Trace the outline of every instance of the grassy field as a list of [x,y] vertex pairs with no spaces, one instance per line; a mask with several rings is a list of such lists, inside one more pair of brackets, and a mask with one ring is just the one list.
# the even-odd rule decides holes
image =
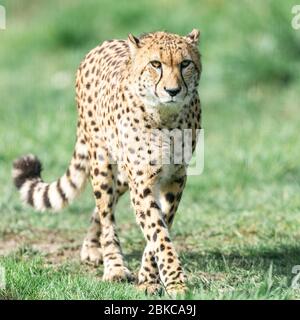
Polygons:
[[[38,155],[44,163],[44,178],[49,181],[56,178],[63,173],[71,157],[75,140],[76,116],[74,84],[75,71],[84,55],[104,39],[126,37],[129,32],[138,33],[162,29],[183,34],[196,27],[202,32],[200,45],[204,66],[200,89],[203,107],[203,124],[205,131],[205,168],[202,175],[190,177],[175,220],[172,236],[188,275],[190,291],[186,298],[195,299],[300,299],[300,290],[291,288],[293,265],[300,265],[300,119],[299,115],[300,33],[291,27],[293,1],[195,1],[154,0],[150,1],[67,0],[63,1],[9,0],[0,2],[7,9],[7,29],[0,33],[0,265],[6,269],[7,287],[0,292],[0,299],[146,299],[132,284],[109,284],[101,282],[102,269],[80,264],[79,259],[80,246],[88,226],[94,203],[90,188],[70,207],[58,214],[32,212],[31,208],[23,208],[10,179],[11,162],[17,156],[31,152]],[[117,217],[121,242],[130,268],[137,272],[145,242],[136,223],[126,195],[118,206]]]

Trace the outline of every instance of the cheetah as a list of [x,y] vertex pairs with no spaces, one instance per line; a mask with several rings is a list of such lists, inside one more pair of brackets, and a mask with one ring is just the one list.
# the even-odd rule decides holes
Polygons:
[[[159,160],[167,152],[165,142],[166,131],[190,129],[192,138],[192,153],[195,148],[197,132],[201,127],[201,110],[198,88],[202,67],[198,45],[200,32],[195,29],[185,36],[164,32],[147,33],[137,37],[130,34],[126,40],[108,40],[89,52],[79,66],[76,76],[76,97],[78,116],[75,150],[67,170],[57,181],[50,183],[44,182],[41,177],[42,165],[38,158],[32,155],[24,156],[14,161],[12,174],[15,186],[19,189],[21,200],[42,212],[46,210],[58,211],[71,202],[83,189],[88,179],[91,183],[96,204],[92,217],[90,227],[81,250],[81,261],[97,264],[103,263],[103,281],[131,281],[135,279],[125,263],[116,229],[114,211],[119,198],[128,190],[137,222],[146,240],[146,244],[137,278],[137,287],[149,294],[160,292],[163,288],[170,294],[181,294],[187,292],[186,277],[169,233],[186,181],[188,162],[175,163],[173,156],[168,164]],[[170,137],[170,145],[174,147],[175,139]]]

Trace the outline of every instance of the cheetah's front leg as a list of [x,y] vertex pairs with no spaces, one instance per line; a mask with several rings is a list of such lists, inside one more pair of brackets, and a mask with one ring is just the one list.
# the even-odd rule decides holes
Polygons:
[[[175,178],[174,176],[172,180],[165,183],[160,186],[159,195],[159,204],[163,215],[163,219],[167,224],[169,229],[171,228],[174,218],[176,212],[179,204],[186,180],[186,175],[185,171],[181,171]],[[139,288],[144,291],[148,293],[155,293],[160,292],[160,285],[159,272],[158,267],[155,261],[155,254],[151,251],[151,247],[147,245],[144,251],[141,266],[138,277],[139,283]]]
[[[183,293],[186,291],[185,278],[179,259],[169,235],[168,226],[164,220],[163,213],[159,205],[159,201],[155,196],[155,186],[151,185],[143,188],[139,185],[134,185],[131,189],[131,197],[135,210],[137,222],[141,228],[147,241],[147,248],[144,254],[143,259],[144,267],[147,258],[151,259],[147,262],[146,269],[141,269],[139,276],[140,276],[140,282],[151,281],[152,277],[154,284],[157,278],[157,274],[151,272],[149,266],[149,262],[153,272],[157,270],[155,267],[155,262],[158,267],[159,276],[168,293],[173,294]],[[150,258],[154,255],[154,259]],[[151,277],[149,279],[145,277]]]
[[133,278],[131,273],[125,265],[119,239],[117,235],[114,217],[114,213],[115,205],[118,197],[115,180],[116,176],[116,167],[110,164],[108,155],[107,155],[105,150],[99,148],[97,153],[95,152],[94,157],[91,161],[91,175],[92,185],[95,197],[97,209],[101,226],[100,242],[102,250],[104,270],[103,281],[131,281]]

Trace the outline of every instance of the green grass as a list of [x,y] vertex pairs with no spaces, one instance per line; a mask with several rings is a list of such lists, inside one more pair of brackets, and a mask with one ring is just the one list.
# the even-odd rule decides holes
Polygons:
[[[88,50],[107,38],[125,38],[129,32],[138,33],[162,29],[184,34],[196,27],[201,30],[201,48],[204,68],[200,89],[203,107],[203,124],[205,131],[205,169],[201,176],[190,177],[172,231],[172,236],[188,275],[191,299],[300,299],[300,291],[291,288],[292,266],[300,264],[300,191],[299,140],[300,31],[293,30],[290,26],[292,1],[177,1],[110,1],[106,0],[26,1],[10,0],[1,2],[7,8],[7,31],[0,31],[0,216],[0,265],[6,267],[7,289],[0,291],[0,298],[9,299],[146,299],[132,284],[109,284],[101,282],[102,267],[97,269],[79,264],[79,249],[87,228],[94,204],[90,188],[71,206],[59,214],[37,213],[22,207],[10,179],[11,162],[15,157],[30,152],[38,155],[43,160],[45,180],[53,180],[64,172],[72,153],[75,140],[76,116],[74,82],[76,68]],[[118,206],[117,219],[125,255],[131,269],[137,272],[145,243],[136,223],[127,195]]]

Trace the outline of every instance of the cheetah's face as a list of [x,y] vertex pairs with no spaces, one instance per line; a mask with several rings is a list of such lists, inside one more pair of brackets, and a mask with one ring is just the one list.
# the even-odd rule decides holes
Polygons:
[[190,34],[184,37],[176,35],[159,32],[143,36],[139,39],[129,35],[128,41],[132,59],[132,74],[135,90],[143,102],[147,105],[154,107],[164,105],[179,107],[188,102],[197,88],[201,70],[200,55],[197,47],[199,36],[199,31],[193,30]]

